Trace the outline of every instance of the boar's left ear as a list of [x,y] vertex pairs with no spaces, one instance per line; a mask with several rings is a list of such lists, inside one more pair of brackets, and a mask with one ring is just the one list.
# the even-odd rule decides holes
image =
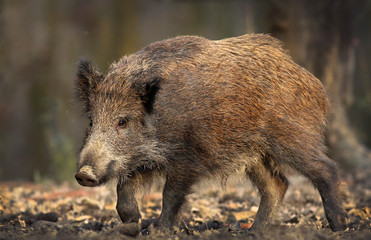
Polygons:
[[96,86],[103,78],[103,76],[94,65],[92,65],[90,61],[86,60],[80,60],[78,67],[78,69],[76,75],[75,85],[78,98],[82,100],[86,105],[86,111],[90,110],[89,102],[89,98],[92,91]]
[[146,112],[149,114],[152,112],[155,99],[157,93],[160,88],[160,84],[161,80],[159,77],[154,77],[144,81],[134,83],[134,87],[135,89],[138,93],[141,99]]

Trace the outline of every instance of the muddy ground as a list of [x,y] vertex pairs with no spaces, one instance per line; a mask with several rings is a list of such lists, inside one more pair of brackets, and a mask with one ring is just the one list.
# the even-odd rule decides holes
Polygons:
[[296,239],[371,239],[371,171],[357,171],[355,176],[346,175],[345,181],[349,189],[346,193],[345,207],[349,217],[347,231],[332,233],[325,218],[319,195],[309,182],[299,177],[290,178],[290,186],[278,216],[279,222],[260,232],[252,234],[248,230],[253,222],[259,203],[259,197],[256,190],[247,182],[229,183],[224,191],[217,183],[198,186],[193,194],[188,197],[188,204],[183,208],[180,218],[180,226],[169,232],[163,232],[156,229],[150,223],[159,216],[161,209],[161,190],[160,186],[154,186],[149,194],[138,194],[143,220],[141,224],[122,224],[115,210],[116,196],[113,185],[96,188],[84,188],[74,184],[67,184],[57,185],[50,182],[41,184],[8,182],[0,183],[0,239],[124,239],[128,238],[153,239]]

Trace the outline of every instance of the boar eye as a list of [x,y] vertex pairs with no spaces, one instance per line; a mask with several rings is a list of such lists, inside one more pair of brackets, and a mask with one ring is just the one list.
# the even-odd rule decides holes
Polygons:
[[117,123],[117,128],[125,128],[127,124],[127,119],[121,118],[120,118]]

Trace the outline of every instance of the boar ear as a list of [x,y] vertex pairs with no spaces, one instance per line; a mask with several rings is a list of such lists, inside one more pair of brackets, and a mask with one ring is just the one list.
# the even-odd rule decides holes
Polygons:
[[134,84],[134,87],[138,93],[141,99],[146,112],[151,113],[153,109],[153,104],[155,100],[156,94],[160,88],[160,80],[162,80],[158,77],[154,77],[149,80]]
[[91,92],[96,86],[98,82],[102,80],[103,76],[98,70],[95,66],[92,65],[90,61],[86,60],[80,60],[78,67],[78,69],[76,75],[75,85],[78,98],[82,100],[86,105],[86,111],[89,111],[89,97]]

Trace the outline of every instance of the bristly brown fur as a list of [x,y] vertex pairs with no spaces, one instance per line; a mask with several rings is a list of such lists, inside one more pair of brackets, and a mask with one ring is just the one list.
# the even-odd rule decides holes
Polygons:
[[261,203],[252,229],[256,230],[266,226],[277,210],[285,194],[288,184],[284,169],[288,166],[307,177],[320,192],[328,221],[332,230],[342,230],[345,226],[345,215],[338,193],[339,176],[336,164],[325,155],[324,132],[329,102],[324,87],[318,79],[294,62],[284,49],[280,41],[265,34],[251,34],[238,37],[214,41],[195,36],[182,36],[154,43],[132,55],[126,56],[111,66],[107,76],[103,77],[89,62],[82,62],[78,70],[76,86],[91,118],[91,125],[80,157],[79,168],[88,165],[93,169],[90,177],[104,182],[110,179],[119,179],[117,211],[124,222],[138,221],[140,215],[134,195],[136,183],[143,184],[154,175],[161,174],[166,178],[163,195],[163,207],[159,222],[162,227],[172,227],[180,208],[193,185],[205,178],[220,177],[223,181],[236,172],[244,171],[261,193]]

